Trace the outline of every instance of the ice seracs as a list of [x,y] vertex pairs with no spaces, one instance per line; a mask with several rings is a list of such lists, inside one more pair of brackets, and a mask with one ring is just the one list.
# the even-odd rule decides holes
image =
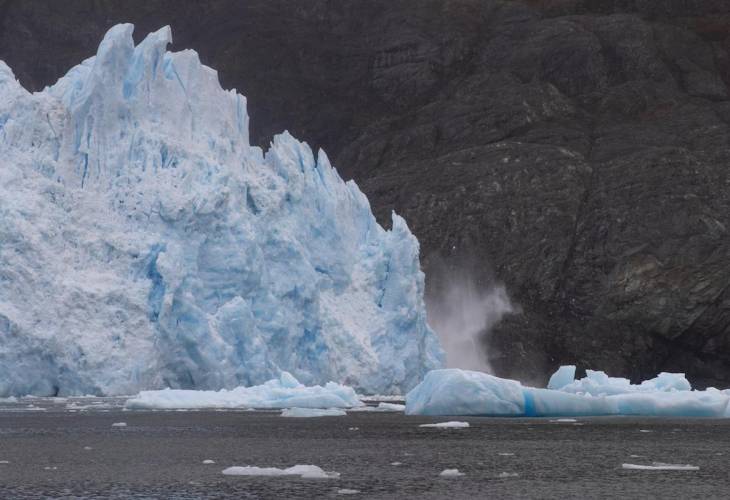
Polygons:
[[550,380],[551,389],[544,389],[527,387],[516,381],[499,378],[485,373],[455,369],[434,370],[428,373],[422,382],[406,395],[406,414],[417,415],[479,415],[502,416],[562,416],[566,417],[604,415],[674,416],[693,417],[730,417],[728,406],[730,395],[717,389],[693,391],[683,374],[663,373],[653,379],[634,385],[626,379],[611,377],[602,372],[588,370],[586,378],[574,380],[574,367],[560,369]]
[[167,26],[134,45],[131,24],[111,27],[96,52],[43,92],[30,93],[21,87],[6,64],[0,62],[0,332],[0,395],[133,394],[145,389],[218,389],[261,384],[287,370],[305,384],[344,383],[368,393],[404,393],[442,362],[443,354],[426,320],[418,243],[403,219],[393,214],[392,230],[384,230],[375,219],[366,198],[353,182],[343,182],[323,151],[317,153],[285,132],[275,137],[267,152],[249,143],[246,99],[234,90],[222,90],[215,71],[201,64],[195,51],[166,52],[172,34]]

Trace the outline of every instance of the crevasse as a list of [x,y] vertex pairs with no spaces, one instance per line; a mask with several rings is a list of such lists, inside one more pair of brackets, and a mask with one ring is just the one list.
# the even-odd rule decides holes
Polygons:
[[20,86],[7,66],[0,61],[0,394],[125,394],[162,387],[216,389],[263,383],[287,370],[305,384],[337,381],[367,392],[403,392],[413,387],[428,370],[441,366],[443,354],[426,320],[418,243],[403,219],[393,214],[392,230],[386,231],[374,219],[367,200],[352,181],[343,182],[321,149],[315,157],[309,147],[286,132],[275,137],[268,151],[250,145],[245,97],[221,88],[215,71],[201,64],[195,51],[167,52],[171,31],[165,26],[134,47],[131,24],[114,26],[101,41],[97,54],[73,68],[53,86],[33,95]]

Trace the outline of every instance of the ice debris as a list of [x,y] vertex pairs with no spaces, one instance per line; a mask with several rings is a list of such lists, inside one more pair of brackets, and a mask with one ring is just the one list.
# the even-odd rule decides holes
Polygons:
[[457,469],[455,468],[453,469],[446,469],[439,473],[440,478],[441,477],[447,477],[451,478],[456,477],[463,476],[466,474],[461,472]]
[[282,411],[281,415],[282,417],[303,418],[321,417],[344,416],[348,415],[346,411],[336,408],[321,409],[317,408],[300,408],[297,407],[293,408],[287,408]]
[[244,466],[235,466],[226,468],[221,472],[225,475],[244,476],[298,476],[308,479],[336,479],[341,475],[336,472],[328,472],[315,465],[296,465],[285,469],[270,467]]
[[640,470],[661,471],[665,470],[684,471],[695,471],[700,470],[698,466],[686,464],[670,464],[658,462],[653,462],[652,465],[642,465],[626,463],[622,464],[622,469],[633,470]]
[[424,428],[437,428],[441,429],[462,428],[467,428],[471,426],[468,422],[454,421],[447,421],[449,422],[444,422],[428,424],[422,424],[418,426]]
[[405,405],[393,403],[380,402],[377,406],[372,406],[366,405],[351,409],[350,411],[365,412],[401,412],[405,411]]
[[434,370],[428,373],[422,382],[406,395],[406,415],[452,415],[537,416],[571,417],[599,415],[675,416],[692,417],[730,417],[728,392],[711,388],[704,391],[693,391],[683,374],[662,373],[654,378],[633,386],[627,379],[611,377],[602,372],[588,370],[586,378],[578,380],[568,380],[575,371],[562,368],[551,378],[551,384],[560,389],[544,389],[527,387],[516,381],[496,377],[485,373],[455,369]]
[[246,97],[221,88],[216,71],[201,64],[196,51],[167,52],[172,30],[165,26],[134,46],[132,24],[120,24],[107,31],[96,53],[40,93],[24,90],[6,64],[0,61],[0,243],[0,395],[121,395],[165,387],[214,390],[262,383],[286,370],[308,385],[337,380],[368,393],[402,393],[413,387],[429,369],[440,367],[444,355],[426,321],[418,242],[403,219],[393,213],[390,231],[378,225],[366,197],[352,181],[344,182],[322,151],[316,153],[286,132],[275,136],[267,152],[250,143]]
[[155,391],[143,391],[126,402],[125,408],[132,409],[223,408],[227,409],[246,408],[278,409],[291,408],[348,408],[363,405],[353,388],[330,382],[322,386],[305,386],[287,372],[283,372],[279,378],[270,380],[260,385],[248,387],[240,387],[230,390],[211,391],[179,390],[168,389]]

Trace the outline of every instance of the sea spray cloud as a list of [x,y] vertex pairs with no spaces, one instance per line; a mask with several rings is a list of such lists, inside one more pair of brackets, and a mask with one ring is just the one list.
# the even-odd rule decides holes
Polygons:
[[446,353],[446,361],[447,367],[491,372],[486,351],[486,340],[492,328],[507,314],[516,312],[503,284],[480,283],[475,274],[464,269],[458,270],[448,267],[434,270],[439,276],[438,288],[427,297],[428,320],[430,325],[436,332]]

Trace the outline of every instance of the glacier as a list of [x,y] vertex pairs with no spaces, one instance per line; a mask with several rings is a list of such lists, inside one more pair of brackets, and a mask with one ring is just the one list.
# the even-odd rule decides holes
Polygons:
[[454,415],[506,416],[515,417],[561,417],[617,415],[630,416],[700,417],[730,418],[730,390],[723,391],[712,388],[702,391],[693,390],[683,374],[664,373],[634,386],[628,379],[607,376],[604,372],[588,370],[586,377],[575,381],[575,366],[563,366],[551,378],[547,389],[522,386],[520,382],[501,378],[481,372],[456,369],[443,369],[430,371],[421,383],[406,395],[406,414],[439,416]]
[[366,393],[403,393],[417,384],[429,370],[442,366],[444,355],[426,320],[418,242],[403,219],[393,213],[391,230],[385,230],[376,222],[366,198],[352,181],[344,182],[321,150],[316,153],[286,132],[275,136],[267,152],[249,143],[246,99],[234,90],[222,90],[215,71],[203,65],[195,51],[167,52],[172,36],[168,26],[150,34],[135,47],[132,24],[111,27],[95,53],[42,92],[30,93],[17,82],[10,68],[0,60],[0,395],[134,394],[146,389],[224,389],[261,384],[287,371],[308,386],[333,380]]

